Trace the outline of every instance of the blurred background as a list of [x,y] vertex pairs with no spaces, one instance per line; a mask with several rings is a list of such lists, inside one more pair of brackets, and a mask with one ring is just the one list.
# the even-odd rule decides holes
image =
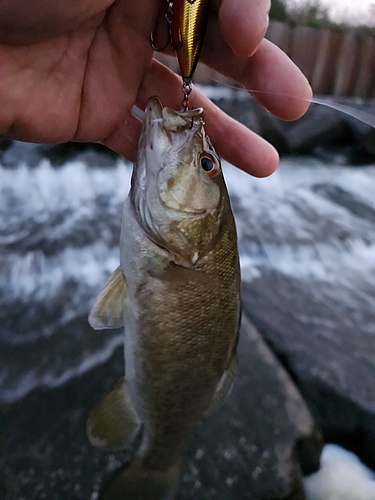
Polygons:
[[[375,143],[372,119],[375,124],[375,2],[273,0],[267,37],[282,48],[310,79],[316,96],[323,104],[312,104],[307,114],[297,122],[282,122],[263,110],[252,95],[200,64],[195,81],[218,106],[275,145],[282,156],[279,170],[268,179],[255,179],[224,162],[224,170],[237,222],[243,281],[243,319],[240,352],[241,372],[235,388],[223,409],[199,426],[191,441],[178,499],[280,500],[328,499],[375,500],[375,429]],[[0,497],[9,500],[97,499],[100,486],[128,457],[124,453],[105,454],[88,444],[84,425],[91,406],[123,375],[122,331],[92,331],[86,319],[93,300],[119,261],[118,244],[122,206],[130,185],[131,164],[104,147],[92,144],[39,145],[12,141],[0,141]],[[176,60],[158,53],[160,59],[177,71]],[[338,485],[322,473],[331,469],[338,472]],[[356,453],[368,469],[340,447]],[[340,448],[326,446],[320,461],[323,443],[336,443]],[[331,107],[350,107],[346,114]],[[355,483],[355,492],[343,497]],[[329,498],[329,488],[337,492]]]

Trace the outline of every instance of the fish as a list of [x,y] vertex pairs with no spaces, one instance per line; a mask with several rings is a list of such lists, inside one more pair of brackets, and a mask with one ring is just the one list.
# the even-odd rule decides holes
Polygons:
[[91,443],[108,451],[123,449],[133,451],[133,458],[118,471],[102,491],[100,498],[104,500],[169,500],[175,497],[183,463],[183,456],[193,429],[202,418],[210,415],[220,407],[233,385],[238,367],[236,354],[240,319],[240,271],[235,222],[219,159],[205,131],[202,108],[180,112],[163,106],[157,97],[150,97],[146,107],[136,160],[133,169],[130,191],[123,209],[120,243],[120,265],[112,274],[94,304],[89,316],[89,322],[94,329],[124,327],[125,377],[92,409],[87,422],[87,433]]

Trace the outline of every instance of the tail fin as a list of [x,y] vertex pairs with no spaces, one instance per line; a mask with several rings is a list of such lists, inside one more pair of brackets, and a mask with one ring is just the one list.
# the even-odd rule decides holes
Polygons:
[[103,491],[99,498],[101,500],[173,500],[178,485],[178,481],[180,474],[180,464],[176,464],[166,471],[163,471],[147,468],[138,460],[127,467],[122,469],[116,473],[112,480]]

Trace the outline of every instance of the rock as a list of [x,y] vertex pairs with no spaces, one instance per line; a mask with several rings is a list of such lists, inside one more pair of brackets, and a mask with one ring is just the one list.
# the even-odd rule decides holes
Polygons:
[[70,142],[62,144],[36,144],[17,141],[2,140],[0,143],[0,156],[2,165],[8,168],[14,168],[22,164],[32,167],[36,167],[42,160],[47,160],[55,167],[59,167],[70,161],[85,161],[93,167],[98,167],[113,166],[120,156],[101,144],[91,143],[78,143]]
[[[241,339],[239,346],[240,374],[233,391],[223,408],[200,424],[195,432],[187,453],[185,470],[178,495],[179,500],[216,498],[264,500],[303,500],[302,473],[312,472],[318,468],[321,445],[320,435],[299,393],[284,370],[278,363],[248,319],[244,316]],[[0,438],[2,445],[0,455],[0,489],[3,500],[41,500],[96,499],[99,488],[129,456],[123,453],[105,453],[92,447],[86,439],[85,422],[90,408],[121,376],[123,371],[122,350],[118,349],[109,361],[55,389],[36,390],[15,404],[2,406],[0,416]]]
[[109,361],[55,389],[38,389],[19,401],[10,405],[2,405],[0,412],[0,438],[1,442],[0,459],[0,490],[2,500],[94,500],[104,475],[120,464],[125,457],[121,454],[105,454],[92,447],[86,437],[85,426],[88,410],[98,400],[100,390],[106,391],[112,387],[122,374],[123,366],[122,349],[118,349]]
[[291,123],[280,120],[267,111],[244,91],[240,89],[212,87],[207,90],[208,95],[220,108],[271,143],[278,151],[281,156],[293,154],[312,154],[329,163],[352,164],[356,165],[369,163],[375,158],[374,135],[374,128],[361,121],[366,119],[370,124],[374,121],[371,114],[373,106],[370,101],[363,101],[341,98],[317,98],[317,103],[313,103],[305,115],[297,121]]
[[264,138],[272,144],[278,151],[280,155],[291,153],[287,139],[283,122],[274,116],[266,110],[252,97],[248,93],[242,89],[223,89],[229,92],[223,92],[223,98],[221,98],[219,92],[215,92],[209,91],[208,94],[218,107],[251,130]]
[[257,103],[254,108],[260,128],[260,135],[275,147],[280,155],[291,154],[293,151],[290,146],[288,139],[287,130],[284,123],[263,108]]
[[255,100],[245,91],[238,89],[228,89],[229,97],[221,98],[212,98],[220,109],[232,116],[235,116],[237,121],[238,121],[256,133],[261,135],[263,132],[263,128],[259,120],[263,118],[265,111],[261,106],[257,104]]
[[12,144],[13,141],[11,140],[5,139],[1,139],[0,142],[0,151],[2,152],[9,148]]
[[208,498],[266,500],[277,499],[300,500],[305,499],[300,475],[318,469],[322,442],[319,432],[313,421],[301,396],[287,374],[275,358],[247,317],[243,316],[239,349],[240,375],[226,404],[218,413],[201,424],[194,438],[194,451],[190,450],[187,471],[183,480],[180,498],[203,500]]
[[274,270],[263,271],[261,277],[244,286],[244,309],[291,374],[323,432],[325,441],[336,442],[355,452],[371,467],[375,468],[375,387],[373,382],[375,373],[375,358],[374,315],[366,295],[374,291],[371,279],[362,285],[354,280],[341,290],[339,306],[334,282],[326,282],[316,279],[314,283],[303,281],[289,274],[285,275]]
[[294,153],[304,153],[311,152],[313,148],[322,143],[329,142],[346,134],[345,124],[341,114],[323,106],[314,105],[309,110],[305,116],[285,129],[285,136],[290,151]]
[[367,154],[369,158],[375,158],[375,128],[362,122],[355,118],[348,116],[346,120],[355,137],[358,144],[359,148],[363,149]]

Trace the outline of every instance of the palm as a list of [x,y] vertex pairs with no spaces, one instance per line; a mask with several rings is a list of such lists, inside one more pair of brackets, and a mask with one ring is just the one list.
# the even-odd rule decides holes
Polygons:
[[148,2],[138,2],[138,6],[145,3],[145,12],[139,6],[136,12],[128,8],[129,2],[119,2],[109,7],[105,0],[98,0],[92,7],[96,12],[102,3],[104,9],[93,17],[90,11],[76,22],[88,24],[87,28],[72,33],[64,32],[57,38],[49,38],[48,33],[40,32],[41,41],[23,46],[11,46],[4,44],[0,47],[1,69],[0,87],[4,87],[4,102],[0,104],[1,109],[13,107],[12,113],[6,114],[7,122],[1,124],[2,132],[26,140],[46,142],[64,142],[69,140],[88,141],[108,141],[124,120],[131,120],[130,113],[146,70],[151,65],[152,51],[145,33],[149,33],[155,15]]
[[[149,41],[162,0],[68,0],[57,2],[53,0],[30,0],[26,8],[24,0],[3,0],[0,4],[0,136],[35,142],[96,141],[102,142],[130,159],[134,159],[141,123],[132,116],[131,111],[134,104],[142,108],[150,95],[158,95],[164,104],[175,107],[181,104],[181,80],[152,59],[152,50]],[[259,56],[248,58],[246,51],[252,52],[263,36],[265,26],[260,25],[256,16],[243,16],[242,10],[265,16],[267,4],[262,2],[256,11],[251,0],[220,0],[222,5],[219,18],[213,15],[208,26],[207,42],[203,57],[210,65],[236,79],[249,88],[267,90],[263,102],[272,112],[284,118],[296,118],[304,112],[307,106],[302,103],[273,97],[272,85],[279,95],[284,86],[286,94],[308,96],[307,86],[300,74],[291,75],[291,65],[269,45],[258,51]],[[269,145],[220,111],[196,89],[193,94],[192,104],[205,107],[207,129],[219,153],[243,169],[260,176],[269,174],[277,166],[277,154]],[[241,8],[233,9],[238,18],[231,17],[232,4],[237,3]],[[258,24],[257,32],[248,24],[252,22]],[[276,74],[274,79],[268,77],[272,71]],[[233,55],[232,48],[242,56]],[[220,34],[219,23],[226,39]]]

